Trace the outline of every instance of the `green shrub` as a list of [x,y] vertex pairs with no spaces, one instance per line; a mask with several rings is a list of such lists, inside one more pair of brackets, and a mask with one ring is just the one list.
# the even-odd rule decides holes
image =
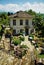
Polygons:
[[16,47],[16,51],[14,51],[15,56],[19,57],[17,58],[22,58],[26,53],[27,50],[23,48],[20,48],[20,46],[18,47]]
[[38,58],[44,58],[44,54],[40,55],[39,53]]
[[12,40],[16,39],[15,35],[12,39]]
[[25,40],[24,36],[21,36],[19,37],[21,41],[24,41]]
[[0,39],[1,41],[1,37],[0,35]]
[[33,34],[30,34],[29,37],[34,37]]
[[22,57],[23,56],[26,54],[26,50],[25,49],[22,53]]
[[20,48],[28,48],[28,46],[26,45],[20,45]]
[[39,39],[43,42],[44,42],[44,38]]
[[13,44],[16,45],[17,45],[21,44],[21,40],[18,38],[14,38],[13,40]]
[[34,35],[32,34],[30,34],[29,37],[32,37],[34,40]]
[[44,43],[41,43],[40,45],[43,49],[44,47]]
[[36,47],[39,47],[39,44],[37,42]]
[[28,48],[28,46],[26,45],[22,45],[19,47],[24,49],[22,53],[22,57],[23,56],[25,55]]
[[18,33],[21,35],[23,35],[23,33]]
[[2,28],[0,24],[0,37],[2,34]]
[[2,29],[1,24],[0,26],[0,32]]

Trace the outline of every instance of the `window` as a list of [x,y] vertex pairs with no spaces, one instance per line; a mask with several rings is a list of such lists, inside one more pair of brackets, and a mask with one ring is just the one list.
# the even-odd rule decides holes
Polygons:
[[34,32],[34,29],[33,29],[29,32],[32,33]]
[[25,24],[28,25],[29,23],[28,22],[30,21],[26,20]]
[[23,20],[20,20],[20,25],[23,25]]
[[32,25],[36,25],[35,24],[32,20]]
[[16,20],[13,20],[13,25],[16,25]]
[[23,29],[20,29],[20,33],[24,32],[23,31]]

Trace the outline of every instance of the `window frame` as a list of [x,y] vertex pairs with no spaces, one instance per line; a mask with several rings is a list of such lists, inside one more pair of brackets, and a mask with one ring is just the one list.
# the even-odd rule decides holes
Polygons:
[[23,25],[23,20],[21,18],[20,23],[20,25]]
[[29,20],[27,18],[25,21],[25,25],[29,25]]
[[13,25],[16,25],[16,20],[13,20]]
[[20,29],[20,33],[23,33],[23,29]]

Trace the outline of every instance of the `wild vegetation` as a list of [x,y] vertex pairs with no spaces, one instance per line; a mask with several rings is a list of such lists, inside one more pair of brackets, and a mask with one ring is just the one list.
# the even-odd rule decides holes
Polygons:
[[[43,47],[44,44],[44,14],[41,14],[41,13],[37,13],[31,10],[25,11],[27,13],[33,16],[33,20],[32,23],[35,29],[35,30],[36,31],[34,35],[31,34],[29,35],[29,38],[30,36],[33,37],[33,40],[37,40],[38,42],[37,42],[37,46],[40,46],[41,47],[42,46]],[[3,33],[3,31],[5,33],[5,37],[8,33],[10,36],[11,32],[6,31],[6,33],[5,33],[5,30],[3,29],[2,25],[9,26],[11,24],[9,22],[10,20],[9,16],[13,14],[14,14],[9,12],[7,13],[7,12],[2,12],[0,13],[0,41]],[[21,43],[21,41],[23,41],[25,40],[23,36],[21,36],[17,39],[15,38],[13,40],[14,45],[19,45]],[[23,45],[23,46],[20,47],[27,47]],[[22,33],[19,33],[22,34]],[[10,34],[9,34],[10,33]],[[38,40],[39,40],[39,41]]]
[[[43,37],[44,37],[44,14],[38,13],[35,12],[30,9],[31,10],[25,11],[25,12],[31,15],[33,15],[33,23],[31,24],[33,24],[35,29],[38,34],[39,37],[39,35]],[[12,15],[14,13],[7,12],[9,13],[4,12],[0,13],[0,25],[4,24],[2,25],[8,25],[9,27],[9,22],[10,20],[9,15]],[[1,30],[1,26],[0,28]]]

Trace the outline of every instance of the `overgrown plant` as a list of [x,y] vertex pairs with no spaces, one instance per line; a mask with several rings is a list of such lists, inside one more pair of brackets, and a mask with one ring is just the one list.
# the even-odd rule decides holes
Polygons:
[[13,41],[12,43],[17,46],[17,45],[21,44],[21,42],[20,38],[15,38],[14,36]]

